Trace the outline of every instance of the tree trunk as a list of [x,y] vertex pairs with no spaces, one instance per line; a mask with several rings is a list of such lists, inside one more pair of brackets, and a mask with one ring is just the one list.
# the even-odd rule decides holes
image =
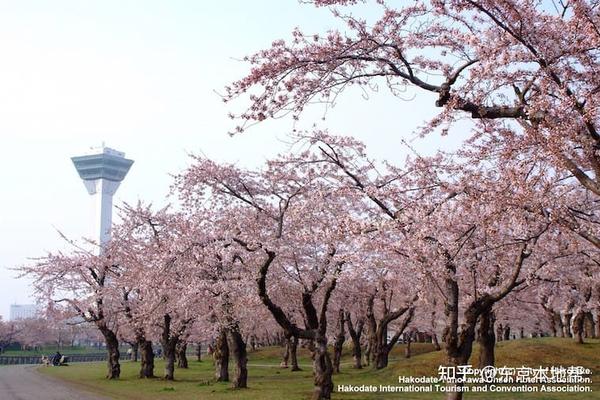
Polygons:
[[[389,353],[397,342],[411,320],[414,314],[414,308],[411,306],[404,307],[391,312],[388,308],[384,291],[382,295],[383,315],[379,321],[375,318],[374,309],[374,295],[370,296],[367,306],[367,323],[368,323],[370,354],[376,369],[381,369],[388,366]],[[408,314],[392,338],[389,342],[387,337],[389,324],[404,315],[408,310]]]
[[334,343],[334,348],[333,363],[334,373],[339,373],[340,371],[340,366],[343,347],[343,342],[342,344]]
[[[467,365],[472,351],[472,345],[475,338],[474,327],[461,326],[461,332],[457,335],[446,335],[446,341],[447,365],[455,368],[460,365]],[[458,391],[449,391],[446,395],[446,400],[463,400],[462,392]],[[461,388],[464,384],[460,382],[449,382],[447,386]],[[458,342],[462,345],[457,346]],[[457,378],[462,378],[457,375]]]
[[139,378],[154,378],[154,353],[152,345],[152,342],[144,339],[139,345],[140,349],[141,357],[141,366],[139,374]]
[[[550,316],[549,314],[549,320],[551,331],[551,333],[553,337],[557,337],[557,315],[555,312],[552,312]],[[559,325],[559,329],[561,329],[561,323],[559,322],[558,325]],[[558,321],[561,321],[560,320],[559,318]]]
[[497,340],[499,342],[503,340],[503,335],[504,329],[502,324],[500,322],[496,328],[496,332],[495,337]]
[[510,340],[510,327],[511,326],[507,325],[504,327],[503,336],[503,340],[507,341]]
[[560,315],[553,309],[548,305],[548,297],[544,295],[541,299],[541,305],[547,316],[550,329],[551,333],[553,337],[557,337],[557,324],[559,327],[559,329],[562,329],[562,323],[560,319]]
[[327,348],[327,340],[324,336],[317,339],[313,346],[313,362],[314,384],[314,388],[312,400],[330,400],[333,389],[333,383],[332,379],[333,369],[332,363]]
[[441,349],[440,342],[439,344],[438,338],[436,333],[433,333],[432,337],[432,341],[434,346],[435,351],[440,351]]
[[[448,274],[445,280],[445,290],[446,296],[444,313],[446,317],[446,323],[443,336],[447,360],[447,366],[456,368],[459,365],[466,365],[471,355],[473,342],[475,339],[475,327],[480,314],[486,310],[481,310],[482,298],[475,304],[473,303],[468,306],[464,313],[465,321],[459,328],[459,289],[457,281],[454,278],[455,268],[452,264],[448,264]],[[462,392],[449,390],[446,396],[446,400],[462,400]],[[450,389],[455,386],[461,389],[464,384],[460,382],[448,382],[447,385]],[[457,373],[457,378],[461,378]]]
[[107,362],[107,367],[108,369],[106,379],[118,379],[120,376],[120,367],[119,360],[120,356],[119,349],[119,343],[117,337],[114,332],[105,326],[100,326],[99,328],[105,340],[106,344],[106,348],[108,353]]
[[411,349],[412,335],[408,334],[410,335],[407,335],[407,340],[405,350],[405,358],[409,358],[412,356]]
[[571,329],[571,321],[573,314],[571,313],[565,313],[563,316],[563,337],[573,337]]
[[495,317],[493,311],[489,310],[489,311],[482,313],[479,318],[478,341],[480,346],[479,361],[479,368],[483,368],[487,366],[493,366],[495,361],[494,349],[495,345],[495,340],[494,327]]
[[340,365],[343,347],[345,340],[345,319],[344,310],[340,308],[337,323],[337,332],[334,340],[333,347],[334,351],[333,364],[334,373],[340,373]]
[[385,368],[388,364],[387,337],[387,325],[380,325],[371,335],[370,341],[371,343],[371,358],[373,362],[376,369],[381,369]]
[[286,369],[284,368],[288,368],[288,364],[290,356],[290,349],[291,345],[290,344],[291,338],[290,336],[286,337],[286,338],[284,350],[282,354],[282,360],[280,364],[280,367]]
[[178,368],[182,368],[187,369],[188,367],[188,361],[186,351],[187,353],[187,342],[183,341],[181,343],[180,341],[176,347],[177,364]]
[[555,312],[554,315],[554,320],[556,324],[557,328],[555,327],[554,331],[553,332],[554,337],[557,337],[559,333],[561,337],[565,337],[563,335],[563,324],[561,319],[560,314]]
[[175,341],[162,342],[163,356],[164,361],[165,359],[164,374],[164,380],[174,380],[175,361],[176,357],[176,352],[177,342]]
[[235,362],[236,368],[234,378],[232,382],[232,387],[238,389],[243,388],[247,388],[247,379],[248,375],[247,366],[247,357],[246,344],[244,341],[242,336],[239,331],[239,328],[236,324],[232,329],[228,331],[227,337],[228,341],[228,346]]
[[573,333],[573,336],[578,344],[582,344],[584,343],[583,339],[584,317],[584,313],[582,310],[578,310],[575,314],[572,321],[573,325],[572,329]]
[[291,371],[301,371],[301,369],[298,364],[297,352],[298,344],[298,338],[294,336],[293,335],[290,339],[290,349],[291,367]]
[[375,352],[374,358],[375,368],[377,369],[381,369],[386,368],[389,362],[389,351],[386,351],[386,347],[383,346],[378,348],[376,354]]
[[165,361],[164,372],[164,380],[174,380],[174,375],[176,354],[176,350],[179,340],[179,336],[173,334],[171,327],[172,318],[169,314],[165,314],[163,318],[164,319],[164,323],[161,336],[162,356]]
[[594,327],[594,318],[592,313],[588,311],[584,313],[584,334],[586,338],[596,338]]
[[213,353],[213,357],[215,366],[215,376],[217,381],[221,382],[225,382],[229,381],[229,375],[228,371],[229,361],[229,349],[227,341],[227,336],[225,330],[222,330],[216,340]]
[[347,312],[346,319],[349,333],[352,343],[352,355],[354,363],[353,367],[356,369],[362,369],[362,359],[361,338],[363,330],[364,324],[364,319],[359,319],[356,324],[356,328],[354,325],[351,318],[351,314]]
[[[375,369],[381,369],[387,367],[389,362],[389,354],[403,333],[410,322],[411,322],[414,315],[414,309],[412,306],[396,312],[387,314],[381,321],[376,331],[374,354]],[[388,342],[387,333],[387,329],[388,323],[404,314],[405,312],[406,315],[400,326],[398,326],[395,334]],[[389,317],[393,315],[399,315],[391,319]]]
[[353,368],[358,369],[362,369],[362,351],[360,343],[360,340],[356,342],[353,342],[352,352],[353,362]]
[[202,361],[202,347],[201,342],[197,342],[196,351],[196,353],[197,361],[200,362]]

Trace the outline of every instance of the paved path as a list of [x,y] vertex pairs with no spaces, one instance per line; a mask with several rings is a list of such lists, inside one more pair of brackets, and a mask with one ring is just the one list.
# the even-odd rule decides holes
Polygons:
[[0,367],[0,399],[5,400],[107,400],[107,398],[81,391],[74,388],[65,383],[48,376],[40,374],[35,370],[40,366],[34,365],[16,365],[14,366],[4,366]]

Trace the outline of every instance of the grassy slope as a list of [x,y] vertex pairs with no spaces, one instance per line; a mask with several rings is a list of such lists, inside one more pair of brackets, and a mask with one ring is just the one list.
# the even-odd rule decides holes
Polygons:
[[[280,348],[251,353],[249,357],[249,390],[231,390],[227,383],[215,383],[212,379],[213,373],[211,361],[197,362],[191,361],[189,370],[176,370],[176,382],[168,382],[161,379],[140,380],[135,377],[139,364],[126,362],[122,366],[122,379],[118,381],[106,381],[103,377],[105,365],[97,363],[89,364],[77,364],[61,368],[40,368],[43,373],[64,379],[85,389],[104,394],[117,399],[171,399],[184,400],[188,399],[227,400],[279,399],[292,400],[309,398],[312,382],[309,355],[302,351],[300,361],[303,371],[294,373],[278,368]],[[581,346],[565,339],[544,338],[501,342],[497,348],[497,365],[517,366],[562,365],[582,365],[593,370],[595,375],[600,373],[600,343],[596,340]],[[428,352],[430,345],[413,345],[416,353],[424,353],[408,359],[401,357],[403,349],[399,346],[394,352],[390,367],[380,371],[366,369],[359,371],[351,369],[349,364],[342,364],[342,374],[334,376],[334,385],[343,384],[385,384],[395,385],[398,375],[437,376],[437,366],[443,363],[443,352]],[[465,395],[466,399],[544,399],[600,399],[600,381],[594,380],[593,393],[577,394],[516,394],[472,393]],[[357,394],[335,393],[333,399],[442,399],[442,394]],[[157,361],[156,374],[162,373],[162,361]],[[346,354],[342,362],[349,363],[350,357]]]

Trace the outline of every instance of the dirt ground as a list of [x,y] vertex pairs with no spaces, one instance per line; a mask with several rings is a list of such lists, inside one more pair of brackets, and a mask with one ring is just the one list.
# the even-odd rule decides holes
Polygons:
[[106,398],[83,392],[67,385],[63,382],[59,381],[36,372],[37,365],[16,365],[14,366],[4,366],[0,367],[0,399],[5,400],[107,400]]

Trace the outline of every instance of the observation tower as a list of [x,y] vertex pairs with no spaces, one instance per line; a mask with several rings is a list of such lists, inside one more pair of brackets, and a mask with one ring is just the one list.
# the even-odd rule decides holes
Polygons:
[[113,196],[128,172],[134,161],[125,158],[125,153],[106,147],[103,145],[99,148],[92,148],[88,154],[71,158],[89,194],[94,196],[95,210],[95,223],[94,238],[100,247],[100,253],[109,240],[112,222],[112,212]]

